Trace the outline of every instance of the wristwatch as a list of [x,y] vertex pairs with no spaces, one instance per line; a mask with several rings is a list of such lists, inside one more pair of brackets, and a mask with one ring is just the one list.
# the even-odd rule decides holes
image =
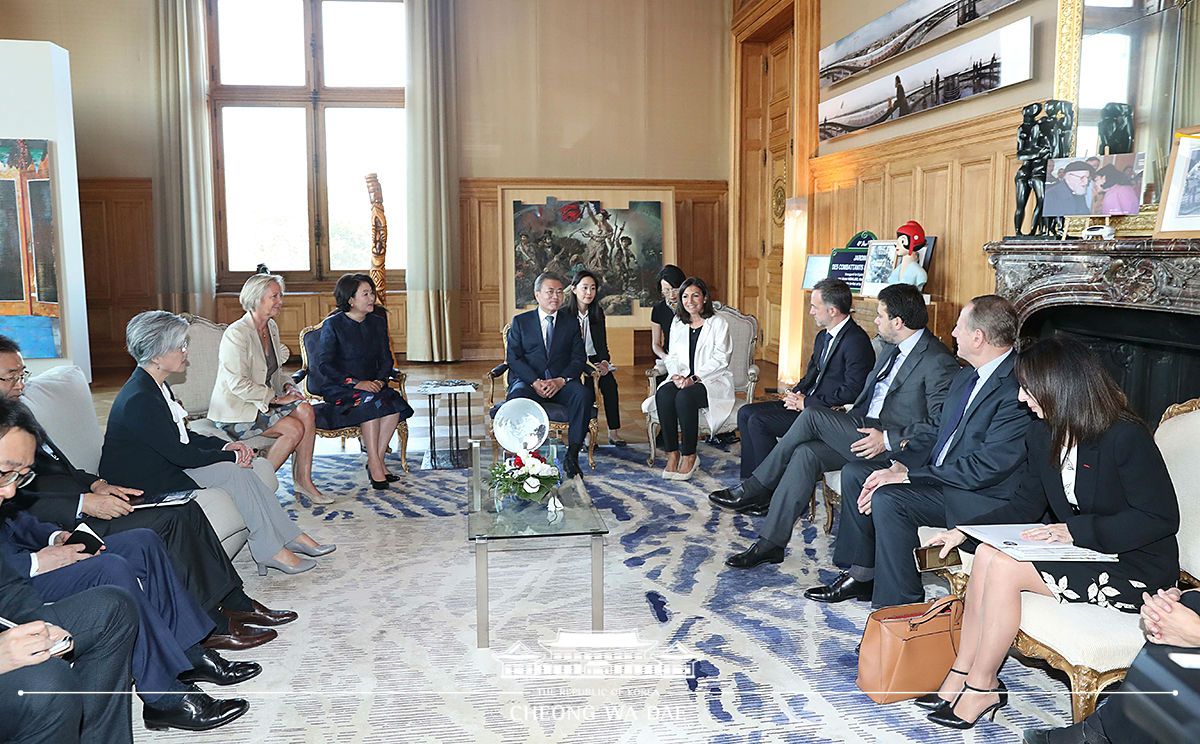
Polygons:
[[694,374],[691,374],[689,378],[692,383],[699,383],[700,379]]

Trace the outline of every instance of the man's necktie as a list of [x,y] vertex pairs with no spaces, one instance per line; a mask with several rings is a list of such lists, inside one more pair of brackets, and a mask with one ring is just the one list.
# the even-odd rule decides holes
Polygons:
[[900,350],[899,346],[895,346],[889,356],[885,365],[880,371],[875,380],[876,384],[881,381],[885,380],[890,374],[897,358],[900,356]]
[[[547,328],[545,338],[547,357],[547,363],[549,360],[550,350],[552,346],[554,331],[554,316],[549,314],[546,318],[547,322]],[[544,379],[550,379],[550,370],[548,368],[544,370]]]
[[944,419],[945,424],[941,427],[941,434],[930,455],[930,461],[936,465],[941,465],[941,452],[952,438],[957,427],[961,422],[973,391],[978,381],[978,370],[972,370],[972,374],[964,388],[963,393],[955,408],[949,416]]

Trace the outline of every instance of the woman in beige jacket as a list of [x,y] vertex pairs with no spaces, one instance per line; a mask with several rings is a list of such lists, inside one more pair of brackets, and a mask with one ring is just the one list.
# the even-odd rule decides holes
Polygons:
[[229,325],[223,334],[219,349],[218,373],[210,402],[209,417],[236,442],[259,435],[276,439],[265,457],[277,471],[293,452],[293,488],[318,504],[332,503],[333,499],[321,493],[312,482],[312,464],[315,436],[314,412],[295,385],[285,381],[281,368],[291,352],[279,341],[279,330],[274,318],[281,310],[284,284],[281,276],[270,274],[255,274],[246,281],[238,298],[247,314]]

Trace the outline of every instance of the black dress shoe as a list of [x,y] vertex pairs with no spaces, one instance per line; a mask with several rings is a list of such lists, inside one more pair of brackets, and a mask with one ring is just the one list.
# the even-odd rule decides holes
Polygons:
[[776,546],[764,540],[760,539],[746,551],[731,556],[725,561],[726,565],[734,568],[745,569],[752,568],[763,563],[779,564],[783,561],[785,551],[783,547]]
[[565,473],[568,477],[583,476],[578,461],[578,455],[581,447],[576,445],[570,445],[567,451],[563,458],[563,464]]
[[834,603],[852,599],[863,601],[871,601],[873,589],[873,581],[857,581],[850,577],[848,573],[842,572],[832,585],[813,587],[804,592],[804,597],[821,602]]
[[203,682],[224,686],[235,684],[251,679],[261,673],[262,668],[258,663],[245,661],[229,661],[220,656],[215,650],[205,649],[200,662],[192,669],[178,675],[179,681],[187,684]]
[[769,511],[769,502],[765,502],[758,504],[752,505],[739,510],[739,513],[754,517],[763,517],[768,515]]
[[1089,716],[1080,722],[1064,728],[1048,729],[1027,729],[1023,731],[1023,737],[1022,741],[1026,744],[1112,744],[1095,716]]
[[143,720],[146,728],[160,731],[172,728],[194,731],[209,730],[228,723],[242,716],[249,709],[249,704],[246,700],[238,698],[220,700],[212,698],[194,686],[187,693],[170,696],[179,699],[173,707],[163,709],[145,705],[143,709]]
[[244,625],[252,626],[271,627],[282,625],[296,620],[299,616],[296,612],[289,610],[271,610],[255,600],[251,600],[252,610],[248,611],[229,610],[222,607],[220,611],[231,620]]
[[749,495],[741,484],[730,489],[723,489],[710,493],[709,501],[715,505],[738,512],[743,512],[751,509],[769,506],[770,496]]
[[269,628],[260,628],[244,624],[235,620],[230,619],[230,630],[229,634],[211,634],[201,642],[202,646],[209,649],[236,651],[258,647],[278,637],[278,632]]

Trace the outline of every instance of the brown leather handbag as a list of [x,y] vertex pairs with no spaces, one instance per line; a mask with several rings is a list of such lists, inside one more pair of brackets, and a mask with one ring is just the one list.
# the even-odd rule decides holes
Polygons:
[[959,649],[963,608],[963,598],[950,594],[935,601],[882,608],[870,613],[860,647],[857,685],[873,701],[883,704],[909,699],[937,690],[951,667]]

